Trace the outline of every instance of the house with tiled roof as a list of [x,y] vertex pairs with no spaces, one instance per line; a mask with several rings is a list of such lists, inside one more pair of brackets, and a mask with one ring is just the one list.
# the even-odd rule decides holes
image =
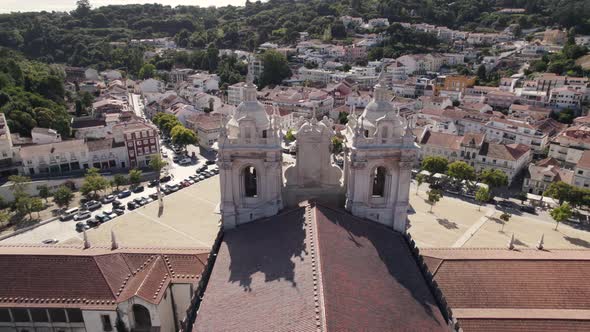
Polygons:
[[486,169],[498,169],[503,171],[508,177],[509,184],[511,183],[518,174],[527,167],[533,158],[532,150],[529,146],[522,144],[498,144],[485,142],[487,143],[483,143],[476,160],[475,164],[475,168],[478,173]]
[[572,166],[577,164],[585,150],[590,150],[590,126],[585,124],[570,126],[564,130],[552,139],[549,145],[549,157],[554,158],[567,165]]
[[575,166],[574,170],[573,185],[583,188],[590,188],[590,151],[586,150],[582,154],[581,158],[580,158]]
[[184,308],[189,307],[194,292],[198,287],[209,258],[209,249],[190,249],[118,248],[114,240],[112,248],[95,248],[20,246],[0,247],[0,262],[3,272],[0,277],[0,331],[77,331],[84,332],[107,331],[120,331],[124,326],[127,331],[179,331],[179,323],[185,316]]
[[416,140],[421,147],[418,163],[426,156],[437,156],[445,158],[451,162],[456,161],[463,161],[475,167],[476,158],[484,144],[485,134],[474,134],[458,135],[434,132],[426,128]]
[[553,158],[546,158],[534,164],[529,165],[523,181],[523,192],[530,193],[538,195],[542,195],[552,183],[559,182],[563,182],[572,185],[574,177],[574,171],[567,169],[561,167],[559,161]]

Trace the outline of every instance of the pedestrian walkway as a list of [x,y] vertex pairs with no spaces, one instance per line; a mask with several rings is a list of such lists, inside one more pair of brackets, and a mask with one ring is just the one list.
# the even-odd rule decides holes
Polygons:
[[477,233],[482,226],[493,216],[496,211],[494,207],[489,208],[485,215],[483,216],[464,233],[451,247],[457,248],[461,247]]

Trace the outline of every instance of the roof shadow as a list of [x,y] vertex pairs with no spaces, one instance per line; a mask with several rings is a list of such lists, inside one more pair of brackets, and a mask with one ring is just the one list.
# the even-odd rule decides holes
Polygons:
[[231,260],[229,282],[237,283],[247,291],[252,291],[252,275],[259,273],[264,274],[264,281],[268,282],[280,280],[290,281],[295,288],[297,285],[294,271],[298,262],[303,262],[307,254],[305,226],[305,208],[299,208],[271,218],[267,220],[260,220],[252,223],[241,225],[237,229],[226,232],[224,239],[228,249]]

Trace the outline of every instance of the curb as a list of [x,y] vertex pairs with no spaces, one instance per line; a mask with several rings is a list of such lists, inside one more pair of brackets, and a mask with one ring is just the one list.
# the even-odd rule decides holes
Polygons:
[[44,225],[56,220],[60,217],[54,217],[40,222],[34,225],[29,226],[18,230],[6,235],[0,236],[0,241],[2,241],[6,239],[26,232],[33,229]]

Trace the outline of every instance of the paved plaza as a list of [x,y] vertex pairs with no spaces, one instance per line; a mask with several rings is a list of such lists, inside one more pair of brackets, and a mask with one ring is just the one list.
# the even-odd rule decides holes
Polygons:
[[[555,224],[547,214],[533,215],[510,211],[513,215],[509,222],[502,226],[502,222],[498,217],[502,214],[492,204],[480,207],[473,200],[446,196],[434,206],[431,214],[429,205],[425,203],[427,185],[423,184],[417,196],[413,184],[410,195],[410,200],[413,211],[409,214],[410,225],[408,231],[420,247],[462,247],[505,248],[514,232],[516,248],[534,248],[543,234],[545,248],[590,249],[590,232],[573,228],[569,225],[561,224],[556,232]],[[160,216],[157,201],[139,208],[87,232],[91,246],[111,246],[111,229],[115,230],[117,241],[121,247],[211,247],[219,229],[219,215],[216,210],[219,200],[219,177],[213,177],[181,190],[164,198],[164,208]],[[48,224],[3,241],[6,245],[23,244],[39,244],[44,238],[60,238],[60,245],[71,245],[82,246],[83,235],[74,231],[74,221],[64,222],[55,221]]]
[[464,247],[497,248],[507,247],[513,233],[515,235],[515,248],[535,248],[543,234],[544,238],[544,248],[549,249],[590,249],[590,231],[576,229],[566,224],[559,224],[558,231],[554,230],[555,224],[547,214],[533,215],[511,210],[507,211],[513,215],[507,224],[503,224],[499,217],[503,213],[491,205],[482,206],[480,210],[475,201],[463,198],[445,197],[433,207],[432,213],[429,212],[430,206],[425,203],[427,185],[422,185],[418,195],[413,184],[410,196],[410,202],[414,211],[409,215],[410,225],[408,230],[419,247]]

